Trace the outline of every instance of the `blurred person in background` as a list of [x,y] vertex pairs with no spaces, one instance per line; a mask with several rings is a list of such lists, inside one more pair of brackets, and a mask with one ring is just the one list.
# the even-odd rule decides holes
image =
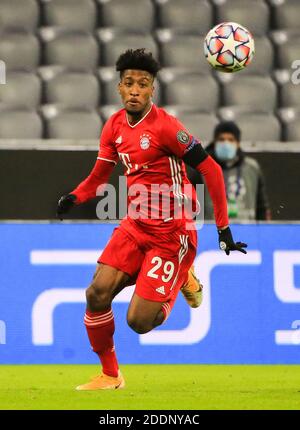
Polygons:
[[[267,220],[271,220],[271,213],[268,200],[265,183],[261,168],[255,159],[246,155],[241,147],[241,131],[236,123],[230,121],[219,123],[215,128],[213,141],[209,144],[206,150],[212,157],[222,167],[226,188],[229,219],[238,221]],[[209,194],[205,191],[205,219],[213,219],[213,206]]]

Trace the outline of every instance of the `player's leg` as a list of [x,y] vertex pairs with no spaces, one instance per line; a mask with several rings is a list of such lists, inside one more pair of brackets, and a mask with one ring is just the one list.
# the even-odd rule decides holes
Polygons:
[[[115,328],[113,313],[111,307],[112,299],[125,287],[131,284],[130,280],[135,276],[141,265],[144,257],[134,241],[130,240],[124,233],[121,228],[116,228],[107,246],[98,261],[100,263],[97,269],[91,284],[86,291],[87,307],[84,321],[93,351],[97,353],[102,364],[103,369],[103,373],[89,383],[77,388],[81,390],[119,388],[124,385],[123,379],[119,372],[118,364],[116,356],[113,338]],[[134,254],[134,259],[127,257]]]
[[94,312],[101,312],[106,310],[110,308],[113,298],[127,285],[130,279],[129,275],[118,269],[108,265],[101,263],[99,263],[94,274],[92,282],[86,291],[87,306],[87,310]]
[[173,290],[168,296],[168,300],[162,303],[153,293],[153,300],[143,298],[135,293],[132,298],[127,313],[127,320],[128,324],[136,333],[141,334],[147,333],[156,327],[164,323],[170,315],[178,295],[180,285],[183,285],[188,275],[187,269],[183,268]]
[[124,385],[124,379],[120,373],[114,345],[114,341],[113,337],[115,329],[114,318],[111,305],[113,299],[128,283],[130,278],[129,275],[113,267],[100,263],[96,270],[91,284],[86,291],[87,306],[84,318],[84,322],[92,349],[98,356],[102,365],[102,373],[97,377],[88,383],[77,387],[78,390],[89,390],[122,388]]
[[160,325],[164,322],[165,318],[165,314],[163,308],[163,303],[142,298],[135,293],[132,298],[128,309],[127,316],[127,321],[129,326],[137,333],[142,334],[146,333],[150,331],[154,328]]
[[148,332],[165,321],[169,315],[174,304],[180,288],[188,280],[188,271],[195,257],[196,250],[194,237],[192,233],[180,234],[178,232],[168,236],[169,242],[165,243],[161,241],[162,248],[156,248],[155,246],[146,253],[143,263],[136,282],[136,289],[128,309],[127,320],[130,327],[139,334],[143,334]]
[[[203,297],[203,286],[195,274],[194,267],[194,259],[188,271],[186,280],[184,280],[180,290],[189,306],[193,308],[197,308],[201,305]],[[197,232],[194,227],[194,223],[186,223],[186,227],[189,232],[189,240],[194,243],[195,249],[197,246]]]

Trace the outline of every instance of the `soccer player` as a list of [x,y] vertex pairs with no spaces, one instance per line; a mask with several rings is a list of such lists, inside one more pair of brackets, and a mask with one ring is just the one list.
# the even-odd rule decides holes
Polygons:
[[[159,65],[152,55],[143,49],[125,51],[116,62],[116,70],[121,73],[118,88],[124,108],[111,116],[104,126],[100,140],[100,147],[96,163],[89,176],[70,193],[59,200],[57,212],[60,217],[72,207],[83,203],[96,196],[97,187],[106,184],[118,160],[124,164],[128,190],[137,185],[143,185],[144,189],[139,196],[139,217],[133,216],[135,205],[133,193],[129,191],[128,214],[114,231],[101,256],[92,282],[86,291],[87,306],[84,321],[93,351],[98,354],[102,367],[102,373],[86,384],[78,386],[78,390],[116,389],[124,387],[125,383],[117,362],[113,338],[115,327],[111,305],[115,296],[126,286],[136,284],[135,290],[128,308],[127,319],[129,325],[136,333],[143,334],[162,324],[168,318],[180,289],[191,306],[199,306],[201,299],[201,286],[195,278],[191,268],[196,255],[197,235],[193,220],[187,216],[175,217],[175,210],[185,198],[184,185],[189,184],[183,161],[199,171],[204,177],[214,205],[214,213],[219,236],[219,247],[228,254],[235,249],[245,254],[246,244],[233,241],[228,222],[225,187],[221,168],[206,152],[196,138],[190,135],[177,119],[152,103],[155,78],[159,70]],[[167,184],[172,190],[170,199],[171,215],[160,205],[156,207],[158,216],[149,217],[150,204],[148,191],[153,184]],[[195,194],[192,198],[195,204]]]

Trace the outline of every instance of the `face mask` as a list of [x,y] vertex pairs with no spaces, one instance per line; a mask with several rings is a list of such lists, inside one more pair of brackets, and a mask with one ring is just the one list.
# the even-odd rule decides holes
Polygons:
[[218,158],[219,159],[225,161],[231,160],[236,156],[237,150],[237,146],[228,141],[220,141],[215,143],[215,151]]

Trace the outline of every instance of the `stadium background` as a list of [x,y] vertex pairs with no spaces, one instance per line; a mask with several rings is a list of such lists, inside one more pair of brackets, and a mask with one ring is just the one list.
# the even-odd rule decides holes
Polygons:
[[[63,224],[54,220],[57,197],[71,189],[88,173],[94,162],[101,126],[109,116],[119,108],[115,87],[118,80],[113,65],[119,53],[130,47],[147,47],[158,57],[163,67],[158,80],[155,101],[180,118],[189,130],[206,143],[210,140],[214,126],[221,119],[235,119],[242,129],[245,150],[260,162],[265,174],[273,218],[271,223],[233,225],[234,234],[249,243],[249,256],[222,256],[218,250],[215,228],[208,223],[199,233],[197,272],[207,287],[204,304],[200,309],[191,312],[180,298],[166,325],[156,330],[154,336],[138,336],[126,326],[125,317],[129,291],[114,305],[117,325],[116,342],[121,363],[299,363],[300,289],[299,163],[300,159],[300,89],[295,62],[300,59],[300,2],[296,0],[126,0],[0,0],[0,59],[6,64],[6,84],[0,85],[0,179],[2,195],[0,201],[0,265],[1,275],[0,306],[0,364],[57,363],[97,363],[90,351],[82,323],[84,290],[91,278],[96,258],[112,231],[113,224],[96,221],[94,201],[76,209]],[[236,21],[247,27],[255,36],[256,52],[252,65],[237,75],[220,74],[211,70],[203,55],[203,37],[211,27],[221,21]],[[122,170],[119,165],[111,180],[115,185]]]

